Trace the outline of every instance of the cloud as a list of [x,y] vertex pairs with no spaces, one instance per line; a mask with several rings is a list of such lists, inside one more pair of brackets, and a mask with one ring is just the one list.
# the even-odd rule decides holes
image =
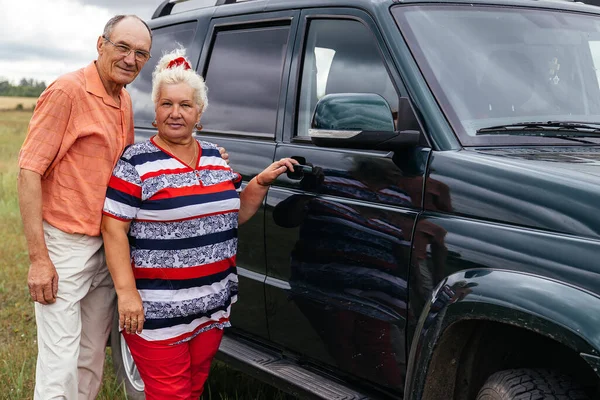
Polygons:
[[46,59],[58,61],[68,59],[85,59],[80,56],[81,51],[73,50],[66,48],[49,48],[37,43],[7,43],[0,46],[0,60],[13,62],[24,61],[40,61]]
[[121,0],[84,0],[83,2],[88,5],[109,9],[113,15],[120,14],[133,14],[138,16],[143,19],[147,20],[150,19],[155,10],[162,1],[160,0],[154,0],[150,1],[146,0],[129,0],[125,1]]
[[104,8],[113,9],[120,9],[124,7],[129,7],[138,10],[142,9],[147,8],[149,4],[155,4],[153,9],[157,7],[161,2],[160,0],[155,2],[150,1],[146,0],[129,0],[125,1],[121,0],[86,0],[82,2],[87,4]]
[[0,9],[11,11],[0,13],[0,24],[4,33],[0,36],[0,77],[16,82],[23,78],[31,78],[44,81],[48,84],[60,75],[82,67],[96,58],[96,40],[101,34],[106,21],[116,14],[135,14],[144,19],[149,19],[161,0],[144,1],[140,0],[123,1],[119,0],[0,0]]

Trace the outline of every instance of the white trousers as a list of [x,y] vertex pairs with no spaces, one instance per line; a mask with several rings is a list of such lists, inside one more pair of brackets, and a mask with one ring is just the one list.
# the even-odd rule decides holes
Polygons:
[[94,237],[78,234],[68,234],[44,222],[44,234],[50,257],[56,268],[59,277],[57,298],[55,303],[48,305],[35,304],[35,309],[37,329],[38,353],[36,372],[35,400],[61,399],[66,400],[88,400],[95,399],[101,386],[106,344],[114,313],[116,296],[111,277],[106,265],[101,237]]

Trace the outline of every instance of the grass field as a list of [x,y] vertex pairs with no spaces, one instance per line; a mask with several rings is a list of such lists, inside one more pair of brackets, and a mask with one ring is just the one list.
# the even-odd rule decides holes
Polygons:
[[28,110],[32,110],[36,103],[37,98],[31,97],[18,97],[0,96],[0,110],[15,110],[20,103],[23,109]]
[[[0,399],[23,400],[32,398],[35,374],[35,362],[37,350],[35,322],[33,304],[29,299],[26,283],[28,260],[18,207],[16,185],[18,151],[24,139],[31,112],[0,112]],[[259,400],[276,400],[291,399],[293,398],[262,384],[221,364],[215,364],[205,390],[204,400]],[[121,387],[116,383],[112,365],[110,349],[107,349],[105,376],[103,387],[98,399],[103,400],[125,400],[126,397]]]

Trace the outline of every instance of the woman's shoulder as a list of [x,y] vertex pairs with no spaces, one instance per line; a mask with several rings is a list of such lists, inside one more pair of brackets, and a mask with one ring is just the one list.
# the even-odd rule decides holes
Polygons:
[[[219,165],[223,164],[226,165],[220,154],[218,145],[213,143],[200,140],[196,139],[200,145],[202,150],[202,157],[208,162]],[[211,160],[207,160],[210,156]]]
[[200,145],[202,149],[218,149],[218,145],[213,143],[209,142],[196,138],[196,140]]
[[149,139],[141,142],[135,143],[130,145],[125,148],[123,153],[122,158],[129,160],[139,155],[153,153],[159,151],[153,143]]

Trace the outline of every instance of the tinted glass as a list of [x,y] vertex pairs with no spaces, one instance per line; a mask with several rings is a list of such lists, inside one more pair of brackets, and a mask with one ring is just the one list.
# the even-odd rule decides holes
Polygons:
[[221,31],[217,32],[206,75],[206,82],[208,89],[208,107],[201,119],[205,131],[242,134],[253,133],[274,135],[275,131],[285,53],[289,34],[289,26],[279,26]]
[[186,23],[153,30],[153,40],[151,54],[152,58],[146,63],[138,77],[132,84],[127,86],[127,90],[131,94],[135,119],[135,125],[142,127],[151,127],[151,122],[155,119],[154,106],[151,98],[152,84],[152,73],[155,67],[162,55],[181,46],[188,48],[193,40],[196,23],[194,22]]
[[[433,92],[463,144],[484,144],[504,138],[506,143],[517,143],[536,132],[517,130],[501,132],[477,132],[480,128],[524,122],[575,121],[586,123],[600,123],[600,17],[591,15],[570,13],[563,10],[517,9],[482,6],[436,6],[399,7],[394,9],[394,14]],[[551,131],[543,131],[544,136],[553,136]]]
[[396,116],[398,109],[398,97],[383,62],[373,35],[361,22],[349,20],[314,20],[310,22],[304,55],[303,70],[299,104],[297,136],[307,136],[310,123],[317,101],[326,94],[341,93],[373,93],[378,94],[385,98]]

